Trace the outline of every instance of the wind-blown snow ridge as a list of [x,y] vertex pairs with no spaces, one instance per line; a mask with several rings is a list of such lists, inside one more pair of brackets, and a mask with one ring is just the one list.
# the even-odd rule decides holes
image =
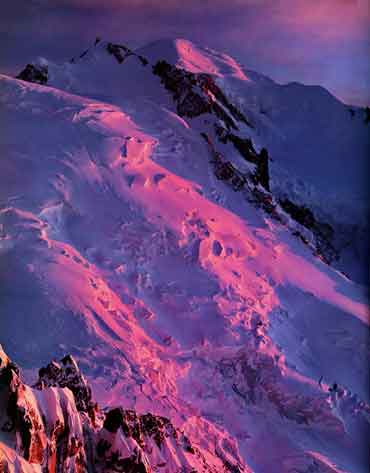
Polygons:
[[221,77],[225,76],[247,81],[249,80],[239,64],[231,57],[211,49],[199,46],[185,39],[175,39],[173,40],[162,40],[156,41],[138,50],[139,53],[146,57],[153,63],[159,60],[165,60],[170,63],[193,73],[206,73]]
[[[227,457],[232,466],[243,461],[252,472],[319,471],[364,471],[366,437],[369,430],[367,405],[368,315],[366,290],[320,260],[300,238],[311,238],[310,230],[292,220],[277,202],[274,161],[269,162],[269,181],[272,185],[272,194],[262,187],[255,167],[264,145],[276,160],[269,132],[280,125],[248,105],[247,86],[258,92],[256,75],[248,80],[218,75],[201,68],[214,57],[220,75],[220,59],[232,64],[226,57],[194,47],[198,53],[185,58],[192,68],[184,63],[171,71],[168,91],[152,68],[159,60],[170,61],[167,53],[157,59],[163,44],[136,53],[149,61],[147,65],[132,53],[121,61],[108,51],[108,43],[101,41],[80,59],[61,67],[48,63],[47,86],[1,76],[1,122],[6,125],[0,141],[2,155],[0,197],[0,250],[7,272],[0,272],[3,307],[0,330],[7,351],[32,374],[34,369],[70,352],[82,367],[100,404],[135,411],[135,423],[147,412],[167,418],[207,455]],[[247,184],[242,188],[225,178],[226,169],[236,169]],[[179,115],[178,104],[193,94],[201,97],[187,103],[192,113]],[[306,222],[313,222],[308,211],[290,206]],[[244,104],[232,99],[232,84],[240,97],[247,99]],[[192,45],[175,43],[176,55]],[[227,161],[230,167],[219,170],[217,159]],[[228,132],[242,140],[222,138]],[[335,106],[340,117],[344,108]]]

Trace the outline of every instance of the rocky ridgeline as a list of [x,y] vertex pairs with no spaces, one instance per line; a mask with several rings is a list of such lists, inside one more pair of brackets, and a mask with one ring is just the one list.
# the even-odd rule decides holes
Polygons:
[[[164,87],[171,93],[176,104],[177,113],[183,117],[194,118],[204,114],[213,114],[219,122],[214,124],[216,134],[220,142],[225,143],[230,142],[244,159],[256,166],[252,177],[256,185],[260,184],[268,191],[270,190],[269,183],[269,158],[267,150],[263,148],[260,153],[256,152],[250,139],[241,137],[236,134],[239,130],[240,123],[252,128],[253,126],[239,109],[230,102],[211,75],[203,73],[193,73],[170,64],[161,59],[153,67],[153,73],[159,76]],[[240,179],[233,179],[238,172],[229,162],[226,166],[218,167],[216,171],[222,178],[235,180],[237,190],[241,188]],[[223,126],[218,123],[223,123]]]
[[[113,55],[119,64],[123,63],[126,58],[130,56],[136,56],[142,64],[142,65],[146,66],[148,64],[148,60],[144,57],[142,55],[138,55],[124,45],[111,43],[110,42],[106,45],[106,49],[109,54]],[[95,45],[97,44],[96,42]]]
[[214,172],[217,178],[230,184],[235,191],[243,191],[247,200],[253,204],[261,208],[273,218],[290,228],[293,234],[311,247],[313,252],[328,264],[338,259],[339,253],[333,244],[334,230],[329,224],[319,221],[308,207],[294,203],[287,198],[281,199],[274,196],[269,187],[268,154],[267,150],[262,149],[258,155],[251,140],[247,138],[240,138],[219,125],[215,125],[216,135],[221,142],[226,143],[231,140],[244,159],[255,166],[255,170],[245,173],[241,172],[217,150],[209,135],[205,133],[201,133],[209,148],[211,156],[210,162],[214,165]]
[[[108,42],[103,42],[97,37],[93,48],[85,49],[76,59],[75,57],[70,60],[70,63],[74,64],[86,57],[92,52],[94,48],[101,44],[103,49],[110,55],[114,57],[117,62],[121,65],[129,56],[135,56],[144,67],[148,64],[148,60],[143,56],[137,54],[126,46],[125,45]],[[42,85],[47,85],[48,81],[48,66],[46,65],[27,64],[27,66],[15,77],[25,81]]]
[[364,116],[365,114],[364,122],[366,125],[370,123],[370,108],[368,105],[364,110]]
[[42,85],[46,85],[48,80],[48,70],[47,66],[36,66],[32,64],[28,64],[15,78]]
[[[287,198],[280,198],[278,201],[283,210],[297,223],[311,231],[315,237],[315,242],[318,254],[322,256],[327,263],[331,263],[339,258],[339,253],[333,245],[334,233],[332,226],[327,223],[319,221],[308,207],[303,205],[298,205]],[[296,230],[296,236],[300,237],[305,242],[304,236]]]
[[[10,361],[0,346],[0,398],[1,428],[5,436],[5,440],[0,441],[0,471],[13,471],[14,465],[21,465],[20,470],[14,470],[25,472],[38,470],[31,470],[31,466],[39,465],[40,471],[51,472],[81,473],[87,471],[87,461],[84,431],[84,425],[87,421],[79,413],[72,391],[66,387],[62,388],[57,386],[40,390],[31,388],[22,382],[19,371],[16,365]],[[16,451],[16,458],[12,460],[14,456],[8,453]]]
[[100,37],[97,37],[93,47],[87,49],[81,54],[76,58],[72,58],[70,62],[75,63],[84,58],[89,56],[89,55],[96,47],[100,47],[104,50],[110,55],[121,65],[128,57],[133,56],[137,58],[144,67],[148,64],[148,60],[143,56],[137,54],[125,45],[116,43],[101,41]]
[[269,158],[267,150],[263,147],[258,154],[254,147],[251,139],[247,138],[242,138],[236,135],[219,125],[215,125],[215,131],[220,141],[225,144],[231,142],[240,155],[247,161],[255,165],[256,169],[252,177],[255,184],[261,184],[265,190],[270,191],[269,162]]
[[93,400],[90,388],[72,356],[67,356],[58,362],[53,361],[39,371],[39,379],[32,389],[22,381],[18,367],[7,357],[0,345],[0,426],[2,431],[0,435],[0,472],[17,471],[26,472],[101,473],[121,472],[130,473],[148,473],[166,471],[173,473],[249,473],[239,457],[231,463],[230,456],[221,451],[204,454],[201,449],[193,444],[185,434],[174,426],[169,419],[149,413],[139,414],[135,411],[116,407],[103,412]]
[[34,387],[39,390],[42,390],[48,387],[67,387],[72,391],[78,411],[87,413],[92,419],[94,416],[94,411],[97,407],[96,403],[93,403],[91,389],[86,380],[80,371],[73,357],[67,354],[59,363],[53,361],[39,370],[39,379]]

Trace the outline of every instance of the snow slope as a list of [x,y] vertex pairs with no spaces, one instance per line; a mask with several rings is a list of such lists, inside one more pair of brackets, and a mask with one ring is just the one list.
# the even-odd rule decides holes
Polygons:
[[[134,54],[119,62],[105,50],[106,43],[99,43],[76,62],[58,66],[48,63],[48,87],[1,76],[0,195],[0,255],[1,341],[12,358],[27,369],[28,375],[51,358],[73,353],[91,383],[101,405],[118,406],[166,416],[209,455],[228,454],[232,465],[238,463],[240,456],[252,471],[265,473],[301,471],[336,472],[366,472],[366,436],[369,432],[368,381],[368,290],[323,262],[284,225],[250,201],[247,190],[237,192],[214,176],[209,147],[199,132],[211,133],[212,113],[192,118],[178,116],[173,98],[150,68],[157,56],[192,71],[214,73],[217,81],[251,121],[254,128],[238,121],[239,134],[252,138],[257,148],[268,146],[274,161],[271,166],[272,188],[292,193],[296,188],[284,187],[279,166],[291,177],[304,173],[304,196],[309,182],[316,189],[309,202],[326,213],[317,195],[335,189],[351,196],[354,183],[325,167],[322,152],[301,169],[288,154],[294,151],[301,162],[307,159],[301,133],[311,136],[313,124],[295,131],[282,104],[293,111],[298,99],[291,98],[298,86],[278,86],[262,76],[246,71],[229,57],[182,41],[156,43],[137,52],[151,62],[145,66]],[[257,91],[259,101],[272,97],[279,114],[268,118],[250,104]],[[230,144],[215,144],[240,169],[249,167]],[[354,146],[365,127],[359,118],[348,138],[337,136],[341,145],[346,141]],[[319,90],[331,114],[336,107],[340,122],[346,107]],[[354,175],[361,172],[361,166],[345,155]],[[288,140],[288,150],[278,158],[282,135]],[[334,126],[330,126],[327,149],[334,143]],[[303,89],[302,96],[311,95],[311,89]],[[333,393],[329,389],[335,382],[339,386]],[[315,167],[316,173],[311,177],[309,167]]]
[[[262,75],[250,70],[225,54],[196,45],[183,39],[157,41],[128,55],[122,63],[118,63],[106,50],[107,43],[102,41],[86,51],[82,58],[74,59],[73,63],[58,65],[42,60],[49,68],[49,84],[61,89],[125,106],[141,122],[148,114],[149,103],[174,110],[173,102],[162,88],[158,86],[158,79],[152,73],[152,65],[161,59],[193,73],[204,72],[211,75],[230,99],[246,116],[253,127],[244,131],[258,149],[265,147],[270,153],[271,185],[275,195],[309,207],[321,221],[329,223],[335,230],[336,246],[340,249],[341,257],[336,266],[359,282],[367,283],[369,265],[367,244],[369,205],[367,179],[369,168],[370,133],[365,122],[365,111],[344,105],[321,86],[306,86],[296,83],[281,85]],[[138,57],[146,58],[149,62],[145,67]],[[136,115],[145,109],[144,117]],[[153,114],[156,118],[156,107]]]

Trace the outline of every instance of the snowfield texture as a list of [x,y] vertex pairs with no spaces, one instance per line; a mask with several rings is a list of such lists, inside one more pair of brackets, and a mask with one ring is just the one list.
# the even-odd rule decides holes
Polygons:
[[[42,373],[35,388],[28,387],[11,368],[13,387],[9,388],[9,375],[0,377],[2,423],[7,424],[9,392],[17,392],[22,415],[30,409],[41,436],[34,457],[24,451],[24,439],[11,424],[0,435],[0,464],[12,472],[45,471],[47,458],[51,457],[46,471],[234,472],[277,473],[366,473],[369,426],[368,363],[369,359],[367,269],[367,210],[366,177],[369,129],[363,109],[350,109],[321,88],[292,84],[282,86],[243,67],[230,57],[183,40],[156,42],[138,51],[101,41],[70,63],[57,65],[41,59],[18,79],[0,75],[0,304],[0,340],[11,359],[22,367],[28,384],[37,382],[36,369],[71,353],[68,368],[77,371],[76,359],[88,382],[79,373],[72,385],[60,361]],[[141,445],[125,426],[142,426],[145,419],[168,433],[159,445],[151,438]],[[63,437],[50,433],[57,420],[74,424]],[[100,408],[95,421],[89,383]],[[118,461],[135,456],[137,468]],[[46,454],[49,444],[62,455]],[[4,353],[0,370],[10,363]],[[94,454],[104,463],[97,465]]]

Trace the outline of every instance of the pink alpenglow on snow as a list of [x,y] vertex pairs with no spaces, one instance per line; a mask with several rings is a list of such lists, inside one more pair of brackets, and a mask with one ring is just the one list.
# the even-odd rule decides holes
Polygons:
[[367,368],[369,359],[366,248],[368,199],[364,183],[369,137],[365,109],[351,110],[324,89],[294,83],[283,86],[245,67],[227,54],[182,39],[156,42],[137,49],[99,39],[85,52],[62,64],[43,59],[28,65],[16,78],[0,75],[0,120],[5,129],[0,135],[0,224],[1,286],[0,358],[0,472],[71,472],[270,473],[307,472],[336,473],[365,471],[370,412]]

